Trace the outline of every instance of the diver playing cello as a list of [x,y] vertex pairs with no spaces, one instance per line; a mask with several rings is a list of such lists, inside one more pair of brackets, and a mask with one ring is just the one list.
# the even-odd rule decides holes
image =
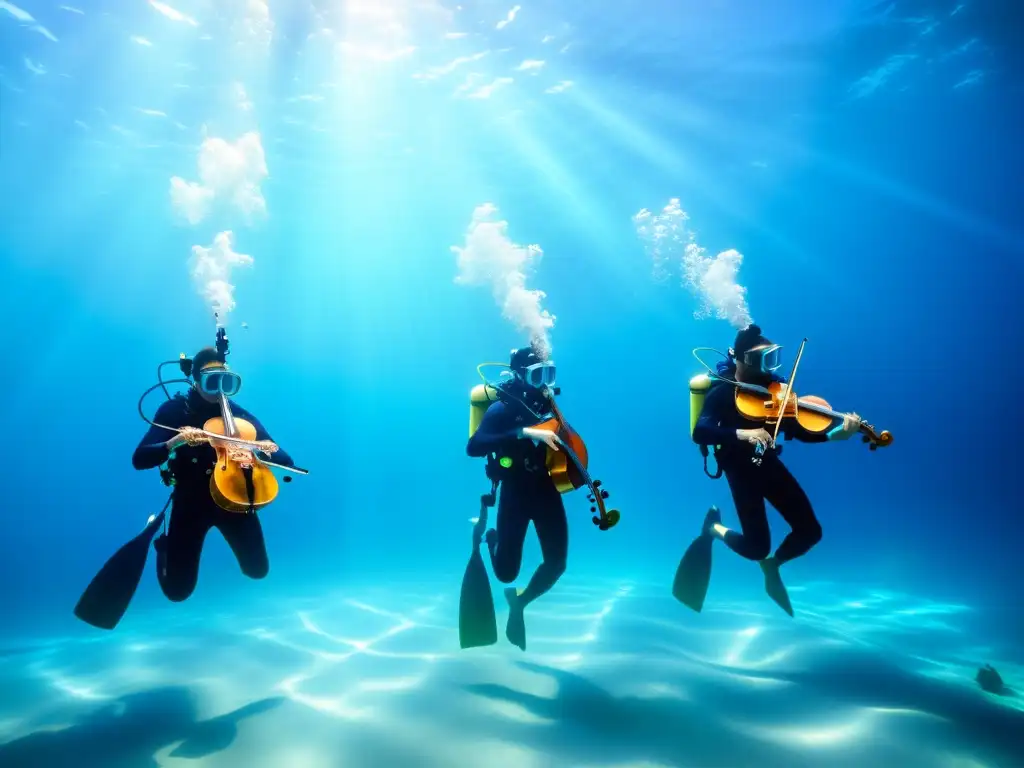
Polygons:
[[[552,589],[565,571],[568,552],[568,523],[562,495],[586,486],[590,492],[594,526],[607,531],[619,522],[619,511],[606,509],[604,502],[608,495],[588,473],[586,448],[555,405],[555,366],[535,344],[512,351],[508,367],[509,379],[494,388],[486,384],[475,389],[482,399],[479,419],[472,417],[467,450],[468,456],[487,459],[487,475],[492,483],[491,493],[483,496],[480,517],[474,531],[474,553],[464,582],[460,611],[460,638],[463,648],[494,643],[494,613],[489,584],[477,551],[484,541],[497,580],[510,585],[519,575],[528,527],[532,522],[539,539],[543,560],[521,593],[513,586],[503,590],[510,609],[505,634],[511,644],[526,650],[525,608]],[[487,508],[498,503],[496,527],[486,530]]]
[[[246,577],[261,579],[268,575],[269,563],[261,524],[256,512],[276,499],[278,485],[269,467],[306,475],[306,470],[296,467],[288,453],[280,449],[256,417],[230,400],[240,389],[241,377],[226,366],[227,339],[222,329],[218,331],[217,348],[205,347],[190,360],[183,355],[179,364],[187,378],[173,381],[191,384],[187,395],[168,396],[151,421],[144,415],[140,398],[139,413],[151,425],[133,453],[132,464],[139,471],[167,465],[160,475],[174,490],[162,513],[151,516],[144,530],[109,559],[80,598],[74,614],[84,621],[102,629],[111,629],[121,620],[139,583],[151,541],[155,549],[158,580],[166,598],[177,603],[188,598],[195,589],[204,540],[211,527],[221,531]],[[169,526],[153,541],[157,530],[167,519],[167,505],[170,509]],[[150,391],[169,382],[161,380]]]

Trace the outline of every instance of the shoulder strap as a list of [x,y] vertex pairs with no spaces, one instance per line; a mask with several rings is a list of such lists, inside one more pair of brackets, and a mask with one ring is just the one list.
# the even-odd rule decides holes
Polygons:
[[[707,445],[699,444],[698,446],[703,459],[704,470],[706,475],[712,479],[718,479],[722,476],[723,470],[719,464],[714,475],[709,471],[708,466],[709,451]],[[709,376],[710,384],[705,397],[705,401],[716,388],[729,382],[716,376]],[[715,453],[716,465],[718,456],[717,447]]]

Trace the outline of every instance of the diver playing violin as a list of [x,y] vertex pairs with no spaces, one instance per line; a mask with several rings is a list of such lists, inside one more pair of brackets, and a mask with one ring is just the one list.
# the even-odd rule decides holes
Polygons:
[[[160,535],[153,544],[157,554],[157,574],[163,593],[174,602],[183,601],[191,595],[197,583],[200,555],[207,532],[214,527],[221,532],[236,558],[243,574],[254,579],[265,578],[269,569],[268,557],[260,521],[254,512],[229,512],[214,502],[210,488],[210,478],[217,460],[215,452],[202,428],[209,419],[220,416],[220,396],[233,397],[241,387],[241,376],[228,369],[216,350],[208,347],[197,353],[192,362],[192,383],[187,396],[174,398],[160,406],[153,420],[161,426],[150,426],[131,458],[136,470],[153,469],[166,461],[174,479],[170,520],[167,532]],[[274,463],[287,467],[294,467],[293,459],[275,444],[264,426],[248,411],[231,400],[230,410],[235,418],[247,421],[255,427],[258,451],[273,455]],[[179,430],[169,436],[166,426]]]
[[[742,557],[759,562],[764,575],[767,594],[790,615],[794,613],[779,572],[780,566],[806,554],[822,538],[822,528],[804,489],[780,459],[774,436],[763,420],[757,421],[740,412],[739,399],[743,384],[766,388],[785,382],[776,372],[781,367],[779,347],[764,336],[756,324],[739,331],[726,361],[720,364],[692,431],[692,438],[706,455],[708,445],[714,447],[720,473],[724,473],[734,500],[740,531],[723,526],[720,514],[714,506],[707,514],[700,537],[690,549],[706,552],[706,557],[684,558],[676,581],[691,579],[698,594],[694,603],[677,596],[696,610],[700,610],[710,570],[710,542],[717,538]],[[863,430],[863,422],[856,413],[835,414],[828,410],[818,432],[806,429],[794,418],[779,419],[777,431],[785,438],[814,443],[848,439]],[[791,529],[773,555],[765,501],[775,507]]]

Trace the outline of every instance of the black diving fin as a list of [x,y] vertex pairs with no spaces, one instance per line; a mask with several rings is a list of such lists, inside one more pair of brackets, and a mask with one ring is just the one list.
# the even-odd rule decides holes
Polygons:
[[673,596],[682,603],[696,612],[701,612],[709,586],[712,567],[712,554],[714,539],[711,528],[714,524],[720,523],[721,517],[717,507],[712,506],[706,516],[701,534],[694,539],[685,552],[676,571],[672,589]]
[[459,627],[460,645],[462,649],[494,645],[497,641],[497,625],[495,607],[489,579],[480,549],[487,520],[487,508],[495,504],[495,495],[493,491],[481,497],[481,509],[479,518],[473,529],[473,551],[466,567],[461,589],[459,611]]
[[144,529],[109,558],[84,591],[74,609],[74,614],[81,620],[100,629],[113,629],[125,614],[141,580],[153,538],[166,517],[167,504],[157,516],[151,517]]

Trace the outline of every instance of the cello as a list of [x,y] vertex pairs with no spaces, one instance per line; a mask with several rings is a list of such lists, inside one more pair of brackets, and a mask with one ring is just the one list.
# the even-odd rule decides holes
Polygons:
[[[254,451],[257,447],[255,426],[244,419],[234,419],[226,395],[219,393],[221,416],[212,418],[205,422],[203,429],[216,453],[217,461],[210,479],[210,491],[213,501],[224,510],[231,512],[252,512],[268,505],[277,498],[279,487],[276,477],[269,467],[255,456]],[[222,437],[233,438],[226,442]]]
[[[586,486],[591,494],[587,497],[592,504],[591,512],[598,512],[591,520],[600,530],[605,531],[615,526],[620,521],[620,512],[615,509],[607,509],[604,502],[609,497],[609,493],[601,488],[601,481],[592,479],[588,471],[589,455],[585,444],[580,436],[565,419],[552,396],[550,400],[552,416],[535,427],[553,432],[560,447],[557,451],[547,447],[546,454],[546,467],[558,491],[564,494]],[[552,395],[559,394],[559,390],[555,389]]]
[[[194,430],[210,443],[216,453],[216,464],[210,479],[210,493],[216,504],[227,511],[246,512],[267,506],[276,498],[278,490],[277,480],[269,468],[273,468],[297,475],[308,475],[309,471],[299,467],[282,465],[266,459],[259,459],[254,454],[264,448],[256,438],[255,426],[246,420],[234,418],[225,396],[220,394],[221,416],[208,419],[202,429]],[[185,428],[175,428],[151,421],[142,416],[151,425],[173,432],[183,432]],[[292,478],[286,475],[284,482],[290,482]]]

